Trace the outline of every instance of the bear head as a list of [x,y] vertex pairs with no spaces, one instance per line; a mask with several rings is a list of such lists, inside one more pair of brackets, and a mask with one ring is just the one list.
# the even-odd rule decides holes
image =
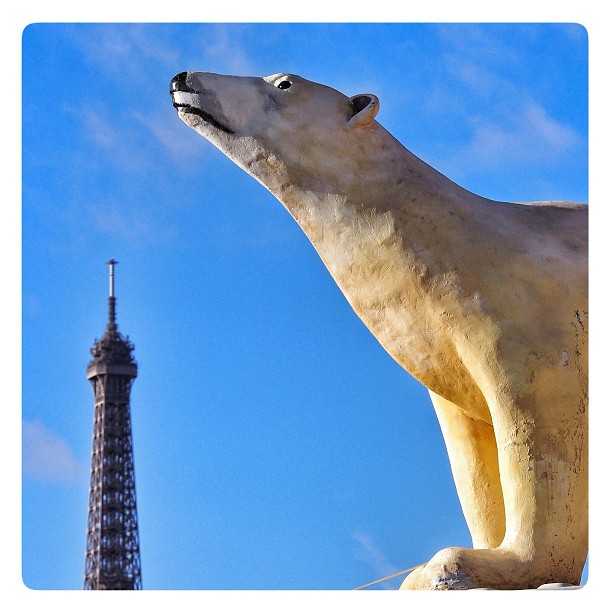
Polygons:
[[[361,94],[349,97],[333,89],[292,74],[280,73],[265,78],[229,76],[203,72],[182,72],[171,79],[170,90],[173,104],[182,120],[277,195],[289,185],[304,183],[304,189],[326,190],[330,181],[336,181],[343,171],[338,165],[348,151],[365,150],[367,146],[364,133],[376,125],[374,119],[379,109],[379,99],[373,94]],[[358,171],[348,166],[344,172],[352,177]]]

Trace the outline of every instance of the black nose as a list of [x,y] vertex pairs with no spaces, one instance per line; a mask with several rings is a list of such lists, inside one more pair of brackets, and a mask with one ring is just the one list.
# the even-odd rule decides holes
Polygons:
[[177,91],[189,91],[190,88],[187,85],[186,79],[188,72],[181,72],[172,79],[170,83],[170,93]]

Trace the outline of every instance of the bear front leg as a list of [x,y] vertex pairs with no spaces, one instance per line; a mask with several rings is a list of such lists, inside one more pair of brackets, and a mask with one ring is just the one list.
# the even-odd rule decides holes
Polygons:
[[[555,419],[539,417],[534,409],[543,405],[532,396],[508,410],[509,402],[504,403],[505,410],[492,410],[498,449],[500,475],[506,514],[506,531],[502,544],[492,549],[445,548],[438,553],[424,566],[407,577],[400,588],[440,590],[484,588],[499,589],[532,589],[547,583],[579,584],[587,550],[586,424],[583,416],[571,415],[570,407],[559,401],[555,406]],[[556,420],[565,412],[568,416],[560,427]]]
[[431,399],[439,422],[446,446],[453,476],[461,506],[471,535],[474,548],[494,548],[502,542],[505,532],[505,511],[499,472],[497,447],[492,423],[468,415],[475,413],[491,420],[484,399],[478,411],[469,406],[465,410],[430,390]]

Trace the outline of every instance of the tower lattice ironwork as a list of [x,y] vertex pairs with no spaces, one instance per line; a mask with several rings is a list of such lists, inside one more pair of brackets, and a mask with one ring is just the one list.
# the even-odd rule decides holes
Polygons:
[[114,267],[117,261],[112,258],[109,263],[109,307],[108,322],[103,335],[90,350],[92,357],[87,369],[87,378],[92,385],[95,403],[85,563],[84,590],[137,590],[142,588],[134,464],[130,410],[130,394],[132,384],[137,375],[137,365],[133,356],[134,345],[119,333],[115,318]]

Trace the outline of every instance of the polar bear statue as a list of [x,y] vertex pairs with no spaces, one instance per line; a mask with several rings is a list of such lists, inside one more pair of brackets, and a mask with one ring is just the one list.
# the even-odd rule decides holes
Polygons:
[[277,74],[265,78],[227,76],[201,72],[181,72],[170,83],[171,98],[180,118],[266,187],[281,202],[304,231],[356,313],[393,358],[428,389],[440,423],[460,501],[473,541],[473,548],[447,547],[405,578],[402,589],[531,589],[547,583],[579,584],[587,552],[587,205],[557,202],[512,203],[493,201],[465,190],[413,155],[375,120],[380,102],[374,94],[347,95],[292,74]]

